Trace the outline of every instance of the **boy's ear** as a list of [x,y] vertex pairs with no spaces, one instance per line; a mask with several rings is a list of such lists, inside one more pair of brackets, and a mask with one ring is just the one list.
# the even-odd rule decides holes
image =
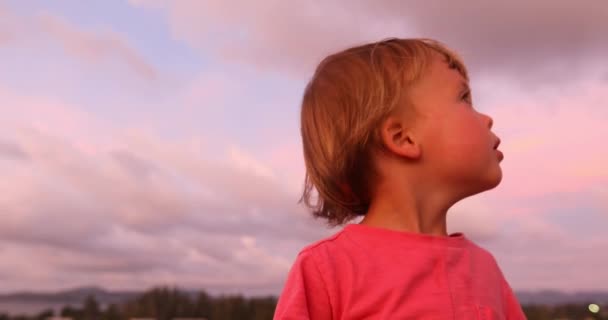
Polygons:
[[411,127],[407,127],[402,118],[391,116],[382,124],[381,131],[381,138],[383,144],[388,151],[399,156],[414,160],[418,159],[421,155],[421,149],[420,144],[415,135]]

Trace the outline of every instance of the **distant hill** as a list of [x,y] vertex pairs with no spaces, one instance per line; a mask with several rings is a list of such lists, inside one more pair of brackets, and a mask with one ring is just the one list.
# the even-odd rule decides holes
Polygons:
[[[108,304],[120,304],[135,298],[145,292],[143,291],[109,291],[100,287],[90,286],[49,293],[29,292],[20,292],[5,294],[0,294],[0,313],[7,313],[12,315],[23,314],[33,315],[47,309],[54,309],[57,315],[63,306],[69,305],[75,307],[80,307],[88,295],[93,295],[100,305],[105,308]],[[537,304],[554,305],[570,303],[589,303],[608,304],[608,291],[594,291],[567,293],[551,290],[543,290],[541,291],[521,291],[516,293],[520,302],[524,305],[531,304]],[[194,298],[200,291],[195,291],[179,290],[190,295]]]
[[23,302],[27,301],[40,302],[51,302],[80,303],[90,295],[94,296],[98,302],[118,303],[138,295],[140,292],[133,291],[129,292],[111,292],[99,287],[82,287],[68,290],[49,293],[31,292],[20,292],[5,294],[0,294],[0,301],[19,301]]
[[543,290],[534,292],[526,291],[522,291],[516,292],[519,302],[524,305],[529,304],[535,304],[554,305],[572,303],[576,304],[585,303],[608,304],[608,291],[585,291],[569,293],[553,290]]
[[100,306],[104,307],[110,304],[119,304],[134,298],[143,293],[135,291],[117,291],[111,292],[99,287],[90,286],[92,287],[83,287],[67,290],[49,293],[31,292],[19,292],[4,294],[0,294],[0,313],[17,314],[35,314],[46,309],[53,309],[57,314],[61,308],[68,305],[76,307],[80,307],[85,299],[90,295],[94,296]]

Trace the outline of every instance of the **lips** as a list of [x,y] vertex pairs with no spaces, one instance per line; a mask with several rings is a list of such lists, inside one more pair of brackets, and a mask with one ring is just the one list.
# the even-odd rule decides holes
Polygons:
[[502,161],[504,159],[504,155],[500,150],[496,150],[496,151],[499,161]]
[[499,146],[501,142],[500,138],[497,138],[496,142],[495,142],[493,150],[494,149],[497,153],[497,154],[499,161],[502,161],[504,159],[504,155],[499,149],[498,151],[498,146]]

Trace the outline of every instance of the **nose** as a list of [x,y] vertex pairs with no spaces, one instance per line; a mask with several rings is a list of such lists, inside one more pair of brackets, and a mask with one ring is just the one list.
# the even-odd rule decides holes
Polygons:
[[485,114],[483,114],[483,117],[487,118],[488,123],[488,127],[490,130],[493,126],[494,121],[493,121],[492,117],[489,116]]

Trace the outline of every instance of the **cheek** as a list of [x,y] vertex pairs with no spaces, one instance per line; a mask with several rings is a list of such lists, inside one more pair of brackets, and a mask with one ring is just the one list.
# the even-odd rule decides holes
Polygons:
[[445,127],[446,129],[443,134],[442,141],[442,151],[444,160],[455,161],[457,166],[462,165],[470,165],[486,159],[491,148],[489,140],[488,130],[483,128],[477,120],[469,118],[459,118],[453,120],[450,124]]
[[486,149],[489,145],[489,129],[484,127],[477,117],[470,115],[464,116],[455,119],[451,124],[451,134],[448,141],[450,144],[466,152],[478,152]]
[[461,112],[462,113],[445,114],[440,117],[436,117],[432,123],[427,129],[428,136],[425,138],[428,142],[426,150],[428,157],[445,165],[447,160],[457,166],[478,161],[477,158],[486,157],[488,152],[491,147],[490,137],[488,128],[484,128],[483,125],[475,115],[471,113]]

